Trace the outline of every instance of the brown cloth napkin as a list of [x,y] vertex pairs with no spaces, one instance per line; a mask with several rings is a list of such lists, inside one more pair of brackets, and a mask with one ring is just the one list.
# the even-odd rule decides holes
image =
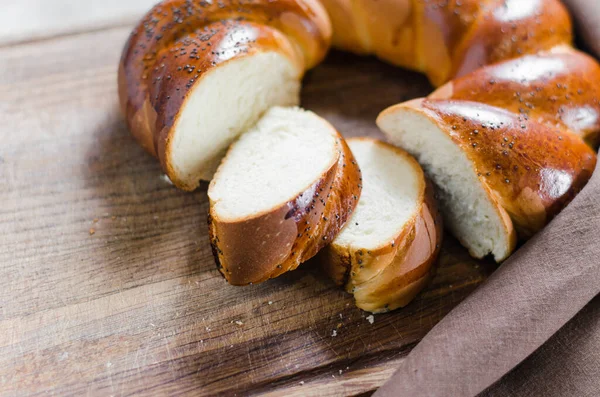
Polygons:
[[[408,396],[475,396],[493,384],[536,350],[549,339],[600,292],[600,164],[590,183],[556,219],[507,261],[478,289],[439,323],[409,354],[391,380],[375,393],[375,397]],[[595,392],[600,390],[600,372],[595,373]],[[600,359],[597,346],[588,353]],[[595,395],[591,392],[570,395]],[[562,362],[564,357],[558,356],[554,360]]]
[[[509,259],[478,289],[431,330],[406,358],[388,383],[375,393],[375,397],[410,396],[488,396],[600,396],[600,298],[593,300],[600,292],[600,163],[590,183],[557,218]],[[575,16],[581,16],[580,24],[589,24],[586,31],[589,46],[600,53],[600,0],[568,0]]]
[[600,395],[600,295],[537,351],[498,382],[481,394],[482,397],[544,396],[585,396],[596,397]]

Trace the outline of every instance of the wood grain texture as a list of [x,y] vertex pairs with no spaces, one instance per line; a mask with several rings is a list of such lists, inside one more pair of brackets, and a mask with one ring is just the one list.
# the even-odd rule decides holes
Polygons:
[[132,24],[159,0],[114,0],[92,1],[64,0],[0,0],[0,46],[57,36]]
[[[119,28],[8,47],[0,50],[0,137],[0,280],[0,394],[5,396],[50,395],[207,395],[332,396],[360,394],[378,388],[412,347],[494,269],[492,264],[474,262],[454,240],[447,238],[438,274],[430,288],[405,309],[376,317],[372,325],[366,320],[367,314],[354,307],[351,297],[333,285],[312,262],[271,282],[243,288],[230,286],[219,275],[211,255],[206,226],[207,201],[205,185],[193,194],[179,191],[166,182],[157,163],[140,148],[126,130],[117,103],[116,70],[121,49],[130,28]],[[426,78],[369,59],[336,53],[306,77],[302,104],[330,120],[345,136],[380,135],[373,121],[380,110],[392,104],[430,92]]]

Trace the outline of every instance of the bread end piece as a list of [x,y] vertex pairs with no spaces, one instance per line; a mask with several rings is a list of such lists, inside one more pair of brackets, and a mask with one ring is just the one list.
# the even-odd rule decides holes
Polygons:
[[[348,292],[353,294],[358,307],[366,311],[377,313],[386,312],[407,305],[427,284],[433,275],[443,236],[442,220],[435,203],[432,185],[426,181],[421,167],[409,154],[398,148],[372,138],[355,138],[348,141],[363,170],[364,182],[363,195],[355,213],[343,232],[318,255],[327,274],[339,285],[343,285]],[[375,240],[364,234],[378,236]]]

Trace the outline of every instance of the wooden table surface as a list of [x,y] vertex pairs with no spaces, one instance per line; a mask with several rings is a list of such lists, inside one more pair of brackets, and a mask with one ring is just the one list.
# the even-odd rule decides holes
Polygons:
[[[0,0],[0,273],[0,395],[120,396],[131,395],[294,395],[335,396],[368,393],[382,384],[418,340],[492,272],[492,264],[473,261],[453,239],[447,237],[438,274],[431,286],[407,308],[375,317],[371,325],[367,314],[355,308],[351,297],[336,287],[310,261],[296,271],[263,284],[243,288],[228,286],[216,270],[210,251],[206,225],[207,201],[205,185],[192,194],[179,191],[167,183],[156,162],[131,139],[118,109],[116,73],[120,51],[134,21],[149,7],[153,0],[86,2],[71,0]],[[428,93],[431,89],[424,77],[385,65],[373,59],[332,52],[326,62],[306,76],[302,105],[329,119],[346,136],[379,135],[374,123],[377,113],[389,105]]]

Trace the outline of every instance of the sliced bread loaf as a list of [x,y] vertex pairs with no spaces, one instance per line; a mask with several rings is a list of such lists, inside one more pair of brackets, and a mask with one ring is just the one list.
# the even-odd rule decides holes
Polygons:
[[358,205],[349,223],[332,243],[318,255],[327,273],[340,285],[344,285],[348,292],[353,293],[358,307],[369,312],[383,312],[404,306],[411,301],[430,279],[433,266],[438,254],[442,237],[442,222],[434,202],[431,185],[426,182],[422,169],[412,157],[402,150],[380,141],[368,138],[355,138],[347,141],[363,173],[363,191]]
[[526,239],[540,230],[582,189],[593,171],[596,161],[595,153],[575,134],[551,128],[544,124],[500,108],[470,101],[458,100],[418,99],[386,109],[379,116],[377,122],[392,143],[403,148],[415,156],[436,185],[441,207],[448,227],[474,257],[479,258],[492,254],[497,261],[505,260],[515,248],[517,235],[522,239]]
[[345,141],[327,121],[310,112],[295,108],[274,107],[232,146],[217,171],[208,191],[210,202],[209,226],[212,246],[219,269],[231,284],[242,285],[261,282],[296,268],[299,264],[314,256],[321,248],[333,240],[344,225],[357,204],[361,190],[360,171]]

